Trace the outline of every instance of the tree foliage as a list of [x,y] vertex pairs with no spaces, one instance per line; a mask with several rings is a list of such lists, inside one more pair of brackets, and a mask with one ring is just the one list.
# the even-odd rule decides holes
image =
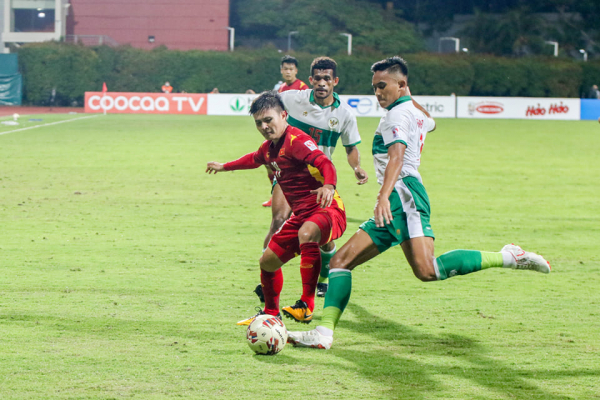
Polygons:
[[502,55],[551,54],[552,48],[543,43],[547,40],[559,42],[562,54],[579,55],[579,49],[586,49],[591,57],[600,56],[600,1],[596,0],[458,0],[452,1],[436,0],[363,0],[384,9],[391,3],[397,15],[414,24],[427,23],[419,26],[427,37],[435,32],[443,33],[449,28],[456,14],[474,14],[475,18],[468,30],[461,33],[470,42],[469,49],[479,49],[488,53]]
[[276,38],[287,38],[290,31],[299,31],[294,37],[294,48],[315,54],[334,54],[342,52],[346,49],[347,39],[340,33],[349,33],[353,35],[353,46],[356,52],[376,51],[391,54],[418,52],[424,49],[424,42],[411,24],[400,18],[394,12],[388,13],[379,5],[357,0],[330,0],[326,2],[311,0],[238,0],[232,2],[232,18],[238,25],[242,35],[267,41]]
[[486,13],[476,10],[474,17],[459,34],[466,38],[465,42],[470,50],[479,53],[484,53],[500,55],[510,55],[521,56],[531,54],[542,54],[544,50],[544,32],[546,28],[546,22],[538,15],[532,13],[528,8],[518,8],[504,14],[496,15]]

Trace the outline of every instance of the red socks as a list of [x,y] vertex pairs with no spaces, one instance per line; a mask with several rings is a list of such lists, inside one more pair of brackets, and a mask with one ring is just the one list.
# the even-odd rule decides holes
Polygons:
[[305,302],[310,310],[314,310],[314,302],[315,292],[321,268],[321,258],[319,245],[315,242],[310,242],[306,243],[300,244],[301,256],[300,269],[303,288],[303,293],[300,299]]
[[274,272],[268,272],[261,269],[261,282],[265,299],[265,305],[264,312],[275,316],[279,314],[279,301],[283,283],[283,274],[281,268]]
[[[303,290],[301,300],[305,302],[310,310],[314,310],[314,300],[317,283],[321,268],[321,257],[318,243],[312,242],[300,244],[301,256],[300,268]],[[268,272],[261,269],[261,282],[265,299],[265,305],[264,312],[268,314],[275,315],[279,314],[279,303],[280,295],[283,285],[283,274],[281,268],[274,272]]]

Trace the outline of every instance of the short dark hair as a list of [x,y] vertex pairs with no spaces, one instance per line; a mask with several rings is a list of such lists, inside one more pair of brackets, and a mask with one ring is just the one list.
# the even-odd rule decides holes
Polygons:
[[253,101],[250,107],[249,114],[252,115],[265,111],[269,109],[277,109],[280,111],[284,111],[285,109],[284,105],[281,99],[275,90],[262,92],[258,97],[256,97]]
[[337,63],[332,58],[326,57],[318,57],[313,60],[311,64],[310,71],[310,76],[312,76],[315,70],[324,70],[331,69],[333,72],[333,77],[337,77]]
[[406,61],[402,58],[398,56],[394,56],[383,60],[381,60],[373,64],[371,68],[371,72],[386,71],[393,73],[399,73],[407,77],[408,77],[408,66]]
[[292,56],[288,55],[285,55],[281,60],[281,65],[282,67],[284,63],[291,64],[295,65],[297,69],[298,67],[298,62],[296,58]]

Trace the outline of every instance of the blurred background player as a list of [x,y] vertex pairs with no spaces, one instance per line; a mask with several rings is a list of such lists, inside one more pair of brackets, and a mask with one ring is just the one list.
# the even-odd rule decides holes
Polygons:
[[[298,67],[298,62],[296,58],[286,54],[281,60],[280,69],[281,74],[284,81],[279,84],[276,89],[279,93],[290,90],[306,90],[310,88],[301,79],[297,79]],[[267,166],[268,177],[272,185],[273,183],[273,171]],[[263,207],[271,207],[272,203],[272,198],[268,198],[270,199],[262,203]]]
[[171,92],[172,94],[173,88],[168,81],[161,87],[162,92],[165,93],[170,94]]
[[289,55],[287,55],[282,58],[281,63],[281,67],[280,71],[284,81],[279,87],[277,92],[281,93],[288,90],[305,90],[309,89],[308,85],[301,80],[297,79],[298,67],[298,62],[296,58]]
[[[305,91],[286,91],[279,94],[288,112],[288,123],[310,135],[317,143],[319,147],[330,159],[334,151],[339,137],[346,150],[348,163],[352,168],[359,185],[365,184],[369,178],[360,165],[360,154],[356,145],[360,143],[361,139],[358,131],[356,118],[350,107],[341,102],[334,90],[339,81],[337,74],[337,64],[333,59],[326,57],[320,57],[313,60],[311,64],[309,81],[314,89]],[[262,248],[266,248],[271,237],[290,216],[291,210],[276,182],[273,189],[272,204],[272,220],[270,228]],[[328,287],[327,283],[329,267],[329,261],[335,253],[335,243],[331,242],[321,248],[322,266],[317,289],[317,296],[324,297]],[[305,307],[302,303],[298,303],[290,308],[284,308],[283,313],[291,317]],[[260,284],[254,290],[262,301]]]
[[493,267],[499,267],[530,270],[545,273],[550,273],[550,264],[537,254],[523,251],[519,246],[507,245],[498,252],[488,252],[469,250],[454,250],[434,258],[434,236],[430,224],[430,208],[428,196],[418,170],[422,150],[427,133],[435,129],[435,123],[427,111],[411,99],[407,83],[408,69],[405,61],[398,56],[376,62],[371,69],[373,73],[372,83],[379,105],[389,111],[381,119],[373,140],[373,153],[378,182],[381,186],[374,211],[374,217],[362,224],[360,228],[340,250],[331,261],[330,289],[327,293],[321,323],[316,329],[306,332],[288,332],[288,340],[296,346],[329,349],[333,342],[333,332],[350,298],[352,282],[351,270],[396,245],[400,245],[416,277],[425,282],[447,279],[457,275],[463,275]]
[[264,289],[265,307],[254,316],[238,322],[238,325],[249,325],[257,315],[268,314],[280,317],[279,306],[279,297],[283,283],[282,265],[299,254],[301,258],[300,267],[302,279],[302,295],[299,301],[306,305],[302,315],[295,315],[298,321],[308,323],[312,320],[315,292],[321,265],[319,247],[341,236],[346,229],[346,218],[343,204],[335,189],[337,178],[336,172],[332,162],[317,146],[313,139],[300,130],[289,125],[286,119],[287,115],[284,106],[276,92],[264,92],[253,101],[250,110],[257,128],[265,139],[258,151],[246,155],[237,160],[223,164],[216,162],[208,162],[206,172],[210,173],[215,172],[257,168],[261,165],[271,165],[275,170],[278,184],[294,213],[271,239],[260,260],[261,280]]

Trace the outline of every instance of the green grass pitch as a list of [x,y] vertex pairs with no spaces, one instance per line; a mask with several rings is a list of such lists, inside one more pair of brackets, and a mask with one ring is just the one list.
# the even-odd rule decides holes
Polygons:
[[[415,278],[398,247],[355,269],[351,301],[338,327],[334,347],[327,352],[289,347],[275,357],[253,356],[245,343],[245,329],[234,323],[253,314],[258,302],[252,291],[259,280],[258,261],[271,213],[260,205],[270,194],[265,169],[205,175],[206,161],[228,161],[256,149],[262,141],[250,117],[216,117],[107,115],[9,133],[15,129],[81,117],[45,115],[16,127],[0,126],[0,399],[276,399],[600,399],[600,258],[598,254],[600,234],[600,125],[591,121],[438,120],[438,129],[427,137],[420,170],[432,202],[432,226],[436,235],[436,255],[457,248],[496,251],[511,241],[547,257],[554,271],[548,276],[527,271],[490,270],[441,282],[423,283]],[[348,229],[337,245],[343,244],[372,213],[377,187],[369,148],[378,119],[360,119],[362,162],[371,178],[367,186],[358,186],[340,148],[334,156],[339,178],[338,188],[348,212]],[[297,258],[284,267],[283,305],[293,304],[301,292]],[[318,323],[324,301],[318,298],[315,314]],[[290,331],[307,328],[285,320]]]

